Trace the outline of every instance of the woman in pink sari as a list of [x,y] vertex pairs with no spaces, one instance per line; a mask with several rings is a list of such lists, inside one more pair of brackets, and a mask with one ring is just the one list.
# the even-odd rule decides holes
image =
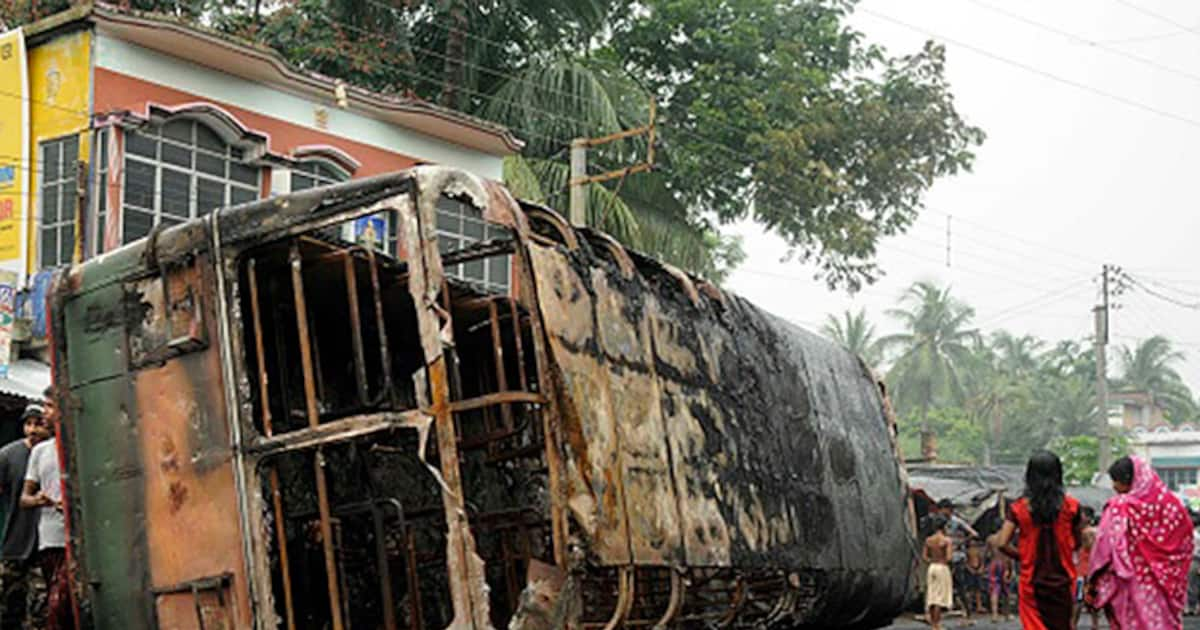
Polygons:
[[1188,512],[1179,499],[1173,495],[1146,461],[1137,457],[1124,457],[1108,469],[1117,495],[1109,500],[1102,516],[1091,560],[1091,583],[1095,589],[1094,606],[1104,609],[1113,630],[1169,630],[1182,628],[1182,615],[1186,602],[1188,573],[1193,545],[1191,523]]

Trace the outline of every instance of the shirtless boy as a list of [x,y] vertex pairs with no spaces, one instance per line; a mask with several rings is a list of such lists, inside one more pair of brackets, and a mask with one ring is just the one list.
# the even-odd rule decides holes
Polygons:
[[927,617],[933,630],[942,630],[941,618],[943,610],[951,609],[953,597],[953,582],[949,564],[953,551],[953,541],[944,533],[948,520],[938,514],[933,520],[935,532],[926,539],[923,551],[923,558],[928,564],[926,587],[926,607]]
[[987,587],[987,568],[985,563],[983,542],[973,538],[968,544],[964,571],[965,571],[963,587],[965,591],[962,595],[968,617],[975,613],[982,614],[986,612],[984,608],[984,597]]

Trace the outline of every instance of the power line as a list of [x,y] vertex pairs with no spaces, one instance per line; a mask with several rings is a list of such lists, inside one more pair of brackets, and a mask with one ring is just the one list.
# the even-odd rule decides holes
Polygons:
[[[959,216],[955,216],[961,221],[1018,242],[1025,243],[1037,248],[1041,252],[1048,252],[1083,262],[1092,267],[1098,263],[1095,259],[1009,234]],[[513,75],[495,70],[483,65],[464,60],[464,66],[478,69],[493,76],[509,79],[530,87],[548,91],[568,97],[581,98],[577,95],[564,91],[534,83]],[[686,129],[675,128],[675,131],[699,141],[706,145],[717,149],[744,163],[754,162],[755,157]],[[502,47],[507,44],[459,28],[431,18],[429,22],[450,32],[458,33],[468,38]],[[750,130],[744,129],[728,123],[717,122],[719,127],[743,134],[751,134]],[[367,0],[380,7],[395,12],[395,8],[383,4],[376,0]],[[414,47],[444,59],[448,58],[444,55],[432,50]],[[924,208],[949,216],[948,212],[934,208]],[[353,25],[342,24],[350,29],[363,30]],[[584,126],[582,121],[571,118],[571,122]],[[670,173],[670,170],[660,165],[658,170]],[[766,189],[781,192],[776,188],[767,184]],[[1188,75],[1199,82],[1200,75]],[[979,239],[972,239],[968,235],[968,239],[979,243],[985,242]],[[1012,251],[1002,248],[991,246],[998,251]],[[1112,51],[1117,54],[1123,54],[1122,51]]]
[[[540,114],[548,115],[583,126],[587,126],[584,122],[568,116],[548,112],[492,95],[483,93],[463,86],[456,86],[464,91],[477,95],[481,98],[495,102],[504,102],[527,111],[536,111]],[[691,132],[684,130],[688,134],[711,146],[716,147],[742,159],[753,159],[752,157],[742,152],[737,151],[727,146]],[[401,69],[405,74],[446,86],[450,84],[446,80],[419,73]],[[532,84],[511,75],[491,70],[483,66],[466,62],[470,66],[482,69],[494,75],[506,77],[523,83]],[[519,130],[525,133],[558,142],[567,143],[566,139],[556,137],[525,130]],[[338,23],[348,28],[359,32],[378,37],[375,33],[348,24]],[[1009,282],[1015,282],[1024,286],[1033,286],[999,274],[988,274],[1005,280]],[[926,260],[930,259],[896,247],[896,251],[917,257]],[[966,270],[978,274],[983,272],[966,268]],[[736,129],[741,132],[748,133],[747,131],[730,126],[731,129]],[[332,22],[337,22],[329,18],[325,18]],[[669,172],[669,169],[660,169]],[[429,52],[437,54],[434,50]],[[775,189],[768,186],[771,191]],[[570,93],[558,91],[564,94]]]
[[1162,289],[1169,291],[1173,291],[1179,294],[1194,298],[1200,299],[1200,293],[1193,292],[1188,290],[1180,289],[1164,282],[1142,276],[1139,276],[1141,280]]
[[1146,283],[1135,277],[1125,274],[1131,283],[1146,293],[1174,305],[1193,310],[1200,310],[1200,301],[1196,302],[1187,302],[1171,296],[1151,287]]
[[966,223],[983,231],[1007,238],[1013,242],[1018,242],[1037,249],[1039,251],[1059,254],[1066,258],[1070,258],[1084,263],[1090,267],[1094,267],[1099,263],[1097,259],[1042,242],[1035,241],[988,225],[977,221],[962,217],[961,214],[952,214],[946,210],[928,206],[924,209],[946,216],[953,216],[956,222]]
[[[1175,339],[1171,337],[1166,338],[1174,345],[1186,346],[1200,348],[1200,341],[1188,341]],[[1119,338],[1140,343],[1140,342],[1145,341],[1146,337],[1139,337],[1132,335],[1127,335],[1117,334],[1112,336]]]
[[[972,254],[977,262],[985,263],[989,263],[994,266],[1008,270],[1013,266],[1007,261],[1000,261],[990,258]],[[912,232],[908,232],[901,238],[906,238],[933,247],[940,247],[939,243],[917,237]],[[981,273],[977,270],[972,270],[972,268],[963,266],[960,262],[950,267],[952,269],[963,269],[970,272]],[[1036,289],[1040,289],[1041,287],[1027,284],[1023,281],[1015,281],[1025,286]],[[1009,278],[1009,276],[993,272],[991,275]],[[1073,273],[1079,273],[1075,270],[1067,270]]]
[[[990,249],[1004,257],[1000,259],[982,255],[973,248],[955,248],[955,255],[976,258],[1006,268],[1012,268],[1014,262],[1027,262],[1043,268],[1050,267],[1072,274],[1079,274],[1084,273],[1084,267],[1067,266],[1059,263],[1039,262],[1031,259],[1029,250],[1004,247],[965,231],[960,225],[950,241],[955,242],[960,240],[967,241],[981,247]],[[931,229],[937,229],[939,234],[944,234],[940,227],[921,223],[919,218],[912,225],[906,235],[911,235],[913,229],[927,226]],[[1044,246],[1038,248],[1038,253],[1058,253],[1054,249]],[[934,209],[926,207],[927,211],[939,212]],[[957,215],[947,215],[958,219]]]
[[1115,0],[1113,1],[1135,11],[1178,28],[1194,35],[1200,35],[1196,29],[1171,18],[1162,14],[1146,9],[1127,0]]
[[1012,59],[962,41],[943,36],[929,30],[878,12],[859,6],[857,10],[887,22],[903,27],[936,39],[940,39],[975,53],[1039,76],[1106,98],[1110,100],[1194,127],[1200,128],[1200,121],[1166,111],[1120,95],[1105,91],[1090,85],[1054,74],[1031,65]]
[[88,111],[85,109],[82,110],[59,105],[49,101],[21,95],[21,94],[4,90],[0,90],[0,96],[4,96],[23,100],[31,103],[79,115],[85,117],[89,115]]
[[992,315],[981,323],[980,326],[992,325],[1033,307],[1042,307],[1059,301],[1088,288],[1086,284],[1080,282],[1086,278],[1077,277],[1068,281],[1065,286],[1060,286],[1040,294],[1031,299],[1004,309]]
[[1074,41],[1088,45],[1118,56],[1131,60],[1137,63],[1185,78],[1200,83],[1200,75],[1195,74],[1164,65],[1147,58],[1122,50],[1109,47],[1103,43],[1031,19],[1019,14],[980,0],[967,0],[968,2],[1047,32],[1053,33]]
[[[520,77],[463,59],[464,65],[496,77],[508,79],[523,85],[577,99],[584,98],[579,95],[534,83]],[[573,123],[582,127],[589,127],[588,123],[566,115],[552,113],[517,102],[480,92],[464,86],[457,86],[463,91],[488,101],[506,103],[525,111],[533,111]],[[1031,244],[1043,252],[1050,252],[1085,262],[1090,266],[1095,264],[1095,260],[1005,233],[966,219],[959,219],[964,222],[1018,241]],[[677,132],[697,140],[703,144],[717,149],[744,163],[754,162],[755,157],[686,129],[675,128]],[[441,23],[437,20],[429,20],[433,24],[451,31],[460,33],[469,38],[501,46],[503,43]],[[337,21],[327,16],[322,16],[325,20],[385,42],[383,37],[367,29]],[[446,87],[451,85],[448,81],[422,73],[405,70],[400,72]],[[513,126],[519,132],[535,135],[557,142],[568,144],[569,140],[540,134]],[[744,135],[751,131],[726,123],[717,123],[722,127]],[[446,55],[426,48],[411,46],[443,59],[449,59]],[[396,9],[373,0],[368,1],[392,12]],[[658,164],[656,169],[674,175],[669,169]],[[782,192],[768,184],[757,184],[769,190]],[[949,215],[947,212],[931,208],[925,209]],[[992,246],[999,251],[1006,251],[1002,248]],[[1196,80],[1200,80],[1200,75],[1195,75]],[[984,242],[974,238],[975,242]]]
[[1154,41],[1176,37],[1187,33],[1187,30],[1178,30],[1168,33],[1163,33],[1151,35],[1137,36],[1124,38],[1101,40],[1097,40],[1097,43],[1109,45],[1118,45],[1134,43],[1140,43]]

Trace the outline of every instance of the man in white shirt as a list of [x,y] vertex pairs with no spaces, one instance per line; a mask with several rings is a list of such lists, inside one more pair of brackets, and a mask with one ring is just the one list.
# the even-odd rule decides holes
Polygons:
[[[52,630],[65,630],[73,627],[65,553],[66,541],[62,497],[62,487],[59,463],[57,438],[43,441],[36,445],[30,453],[23,491],[20,502],[22,508],[38,509],[38,557],[48,589],[47,614],[47,629]],[[52,403],[47,401],[47,419],[56,420]]]

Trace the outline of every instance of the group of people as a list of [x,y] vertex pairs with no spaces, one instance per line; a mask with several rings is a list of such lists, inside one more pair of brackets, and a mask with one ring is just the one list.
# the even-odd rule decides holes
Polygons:
[[929,574],[927,597],[929,601],[938,603],[931,615],[935,624],[940,623],[941,609],[950,609],[956,598],[969,618],[974,613],[991,613],[993,620],[998,620],[1009,603],[1008,594],[1014,585],[1015,574],[1012,561],[1006,556],[990,551],[973,527],[954,512],[954,503],[944,498],[929,516],[925,526],[932,531],[926,545],[925,560],[939,566]]
[[5,508],[3,537],[0,543],[0,630],[31,628],[65,629],[74,627],[65,549],[66,545],[58,446],[51,429],[56,410],[47,391],[45,402],[25,407],[22,418],[23,437],[0,448],[0,502]]
[[930,612],[930,621],[936,627],[940,627],[942,611],[952,608],[955,600],[960,603],[968,618],[974,613],[985,613],[990,611],[993,621],[998,621],[1010,603],[1009,594],[1015,586],[1014,564],[1008,557],[988,549],[979,534],[955,512],[952,502],[944,500],[937,504],[937,510],[930,514],[927,525],[932,531],[926,541],[924,559],[932,568],[927,574],[926,607]]
[[[1032,456],[1026,468],[1024,496],[1009,505],[1001,528],[987,540],[995,558],[1006,556],[1017,563],[1019,576],[1017,589],[1019,617],[1024,630],[1074,630],[1083,611],[1091,615],[1094,629],[1101,610],[1114,630],[1181,630],[1194,545],[1192,517],[1181,501],[1171,492],[1145,460],[1137,457],[1122,457],[1108,470],[1116,495],[1106,503],[1097,528],[1091,511],[1065,492],[1061,460],[1051,452],[1041,451]],[[940,630],[942,610],[951,608],[953,583],[950,567],[954,546],[944,514],[938,517],[939,530],[925,541],[924,558],[928,562],[926,608],[931,626]]]

